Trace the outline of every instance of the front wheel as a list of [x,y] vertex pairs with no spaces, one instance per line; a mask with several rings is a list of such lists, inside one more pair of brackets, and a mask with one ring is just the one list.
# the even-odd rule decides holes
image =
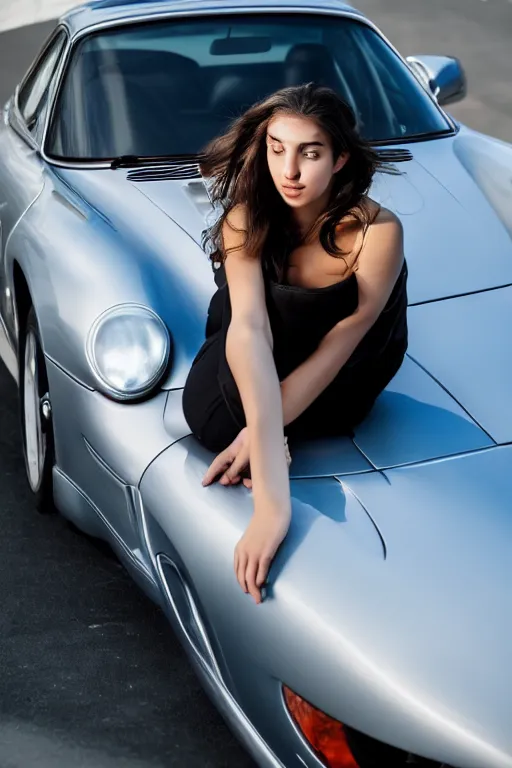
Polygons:
[[19,363],[20,373],[20,408],[23,449],[27,477],[38,511],[45,513],[54,511],[52,471],[55,461],[51,406],[47,374],[40,333],[35,311],[31,306],[24,328],[21,333]]

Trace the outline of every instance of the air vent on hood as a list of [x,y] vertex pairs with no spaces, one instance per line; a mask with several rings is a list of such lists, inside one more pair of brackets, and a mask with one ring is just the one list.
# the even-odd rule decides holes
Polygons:
[[193,161],[175,160],[158,166],[144,167],[129,170],[127,174],[127,179],[133,182],[142,182],[166,180],[180,180],[201,178],[199,167],[197,161]]
[[[133,182],[143,182],[165,180],[181,180],[201,178],[198,161],[194,160],[175,159],[158,165],[153,165],[145,167],[139,167],[128,171],[127,175],[127,179]],[[395,163],[411,161],[414,158],[409,150],[399,149],[376,150],[382,162]]]
[[408,150],[402,149],[385,149],[381,150],[377,149],[377,153],[381,161],[385,162],[394,163],[411,161],[413,157],[412,153]]

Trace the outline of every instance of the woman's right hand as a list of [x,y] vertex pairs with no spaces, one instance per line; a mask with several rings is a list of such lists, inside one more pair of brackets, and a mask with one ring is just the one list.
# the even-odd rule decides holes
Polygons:
[[[281,494],[279,502],[267,494],[268,488],[254,498],[254,512],[248,527],[235,548],[234,563],[235,572],[240,585],[245,592],[249,592],[257,604],[262,602],[261,589],[265,582],[272,561],[278,548],[287,534],[291,517],[291,503],[289,492]],[[236,484],[240,481],[242,471],[249,465],[249,439],[247,426],[239,434],[231,444],[215,458],[203,479],[203,485],[209,485],[217,477],[222,485]],[[291,460],[286,439],[283,447],[286,463],[290,467]],[[243,478],[243,484],[252,489],[252,478]]]
[[[242,478],[243,483],[248,489],[252,489],[252,478],[243,475],[250,472],[249,461],[249,442],[248,427],[243,428],[235,439],[225,450],[218,454],[208,469],[202,481],[203,486],[210,485],[217,477],[222,485],[235,485],[239,483]],[[285,450],[286,460],[289,468],[291,462],[291,458],[286,438],[284,450]]]
[[244,591],[250,593],[257,604],[262,602],[261,590],[266,580],[271,563],[279,546],[285,538],[289,528],[291,517],[291,504],[279,507],[266,501],[261,509],[256,506],[250,522],[244,534],[235,548],[234,563],[235,572],[240,585]]
[[[232,443],[216,457],[208,469],[203,479],[202,484],[206,486],[212,483],[215,478],[219,478],[219,482],[223,485],[230,485],[239,483],[243,470],[247,468],[249,464],[249,438],[247,426],[240,431],[240,432]],[[244,484],[250,488],[250,482],[245,482],[249,479],[244,477]]]

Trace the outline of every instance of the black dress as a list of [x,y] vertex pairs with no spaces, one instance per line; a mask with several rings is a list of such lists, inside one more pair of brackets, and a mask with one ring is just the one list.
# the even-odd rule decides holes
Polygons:
[[[331,383],[309,407],[293,422],[284,428],[290,439],[348,434],[369,412],[375,400],[399,369],[407,348],[407,265],[405,260],[402,269],[383,311]],[[206,327],[206,340],[193,361],[183,392],[184,415],[193,434],[210,450],[219,452],[231,443],[246,423],[240,396],[225,355],[226,336],[231,318],[231,307],[224,266],[214,272],[217,289],[210,302]],[[277,282],[265,276],[266,301],[273,338],[273,355],[280,382],[312,354],[325,334],[337,323],[354,312],[359,304],[356,272],[341,281],[323,288],[305,288]]]

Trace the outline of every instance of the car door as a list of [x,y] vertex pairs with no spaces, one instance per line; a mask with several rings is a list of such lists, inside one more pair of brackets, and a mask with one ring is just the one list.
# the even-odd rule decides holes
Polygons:
[[[3,118],[0,122],[0,323],[11,347],[15,345],[15,321],[12,295],[8,288],[10,282],[7,274],[5,257],[10,235],[42,191],[44,184],[44,164],[39,151],[48,108],[55,91],[58,74],[68,43],[68,37],[65,29],[59,28],[52,35],[22,82],[4,108]],[[0,355],[5,359],[1,346]]]

